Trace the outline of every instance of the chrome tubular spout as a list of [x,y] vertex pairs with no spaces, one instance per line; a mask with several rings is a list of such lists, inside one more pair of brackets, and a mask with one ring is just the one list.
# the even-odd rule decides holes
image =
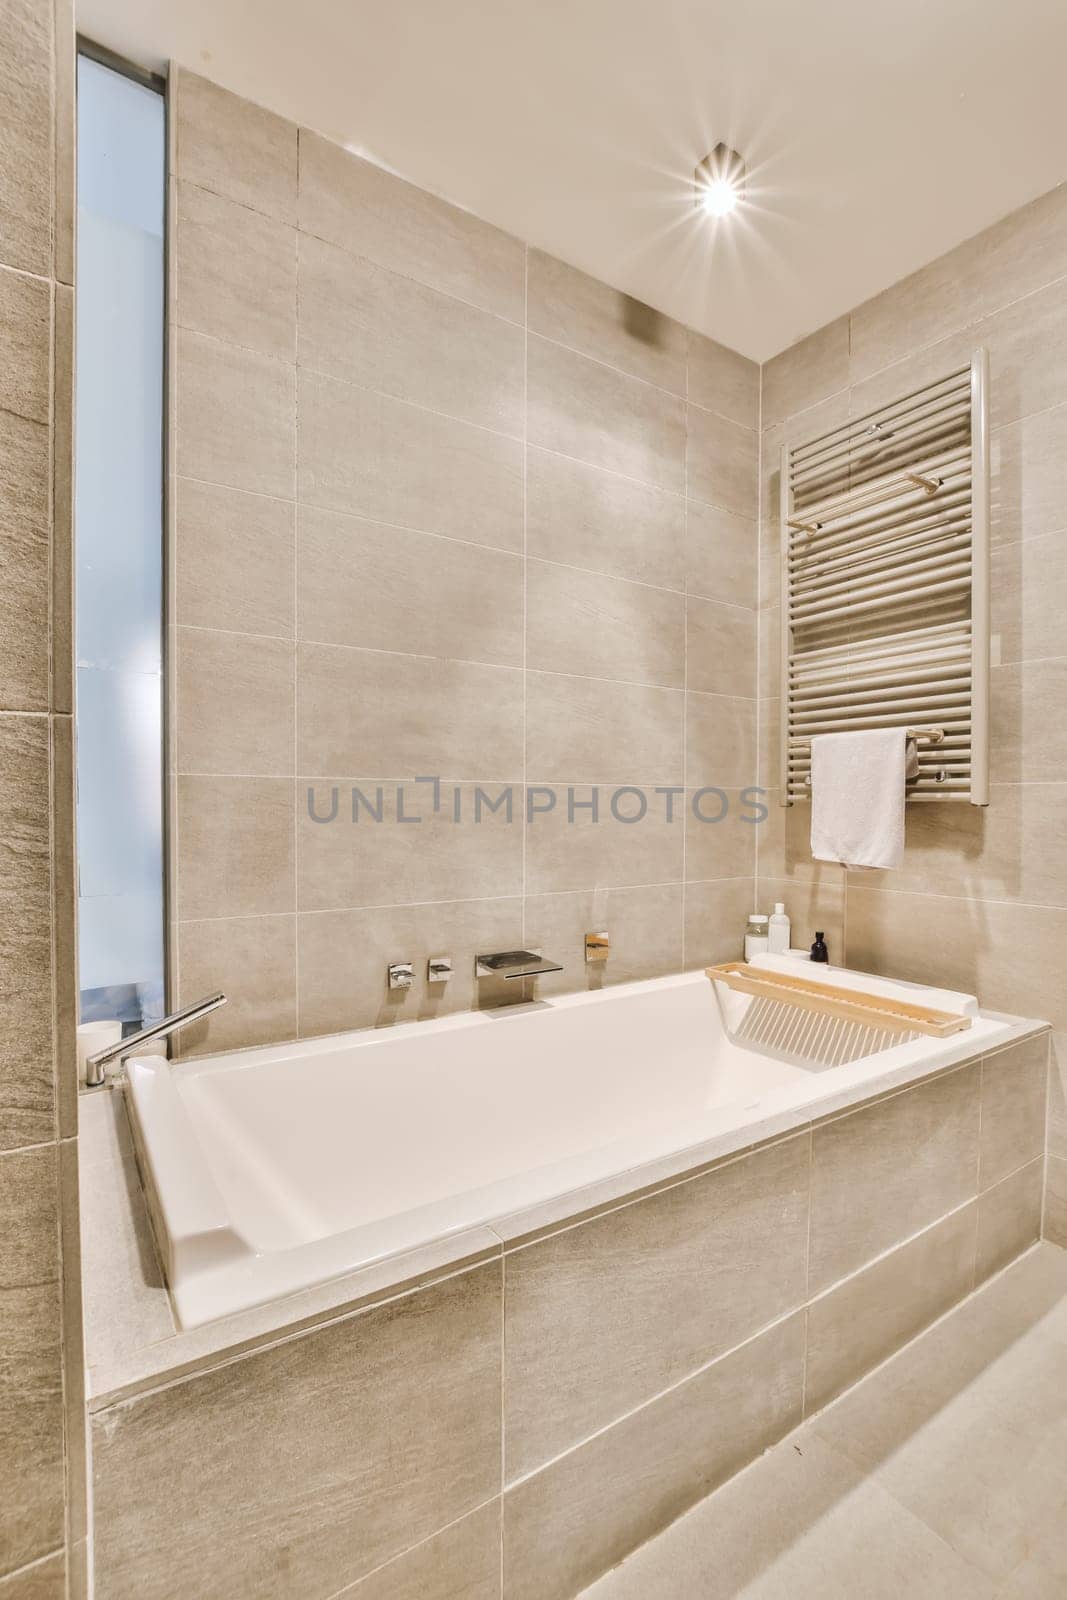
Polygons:
[[221,991],[191,1004],[91,1055],[86,1058],[86,1087],[101,1087],[106,1081],[106,1067],[109,1062],[123,1057],[150,1040],[169,1035],[184,1026],[204,1016],[226,1003],[226,997]]

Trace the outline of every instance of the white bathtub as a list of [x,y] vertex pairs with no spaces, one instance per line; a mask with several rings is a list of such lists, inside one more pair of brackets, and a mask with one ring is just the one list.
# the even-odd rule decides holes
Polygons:
[[[699,972],[538,1003],[172,1064],[156,1056],[127,1062],[127,1093],[140,1162],[177,1318],[184,1329],[285,1295],[481,1224],[509,1238],[654,1183],[1001,1043],[1019,1030],[1010,1020],[980,1016],[972,998],[907,987],[907,996],[973,1012],[970,1029],[947,1040],[911,1039],[850,1064],[820,1069],[738,1043],[728,1034],[715,990]],[[723,996],[732,1028],[750,1002]]]

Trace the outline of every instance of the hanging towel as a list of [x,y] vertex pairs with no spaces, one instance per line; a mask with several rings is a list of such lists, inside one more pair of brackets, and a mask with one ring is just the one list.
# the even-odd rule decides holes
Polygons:
[[813,858],[859,867],[899,868],[904,860],[905,780],[918,774],[916,742],[907,738],[906,730],[897,728],[819,735],[811,741],[811,779],[812,797],[811,846]]

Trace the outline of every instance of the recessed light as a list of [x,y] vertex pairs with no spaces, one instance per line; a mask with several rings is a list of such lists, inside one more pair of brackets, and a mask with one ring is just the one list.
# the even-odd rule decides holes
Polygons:
[[745,194],[746,167],[739,154],[721,142],[696,167],[694,175],[696,205],[708,215],[719,218],[731,213]]

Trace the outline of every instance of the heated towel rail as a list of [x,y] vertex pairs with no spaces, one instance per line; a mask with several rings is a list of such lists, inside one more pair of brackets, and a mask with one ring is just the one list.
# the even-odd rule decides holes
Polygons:
[[781,799],[786,806],[810,792],[810,740],[815,734],[900,725],[918,740],[919,773],[908,785],[909,800],[988,803],[989,648],[989,534],[988,357],[979,349],[966,367],[802,445],[783,447],[781,458]]

